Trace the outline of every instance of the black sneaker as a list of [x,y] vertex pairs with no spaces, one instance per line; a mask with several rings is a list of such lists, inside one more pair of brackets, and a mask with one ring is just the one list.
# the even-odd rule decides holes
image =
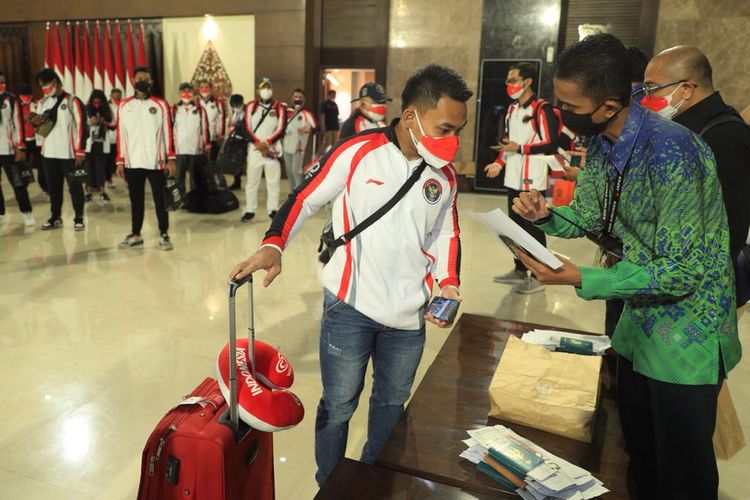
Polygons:
[[92,202],[93,198],[93,194],[91,193],[87,193],[85,196],[85,202],[87,203]]
[[236,179],[229,187],[229,190],[241,190],[241,183],[240,181]]
[[251,212],[246,212],[241,218],[241,222],[248,222],[252,220],[255,216],[255,214]]
[[106,202],[110,202],[111,200],[108,194],[106,193],[101,193],[100,198],[101,201]]
[[82,231],[85,229],[85,225],[83,221],[83,219],[77,219],[75,220],[74,221],[74,230],[77,231]]
[[161,235],[161,238],[159,242],[159,246],[162,250],[167,251],[171,250],[173,249],[173,245],[168,234],[165,233]]
[[269,217],[272,221],[274,219],[277,213],[277,211],[276,210],[269,212]]
[[62,227],[63,223],[62,220],[58,219],[54,220],[53,219],[49,219],[48,221],[41,225],[41,230],[49,230],[56,229]]

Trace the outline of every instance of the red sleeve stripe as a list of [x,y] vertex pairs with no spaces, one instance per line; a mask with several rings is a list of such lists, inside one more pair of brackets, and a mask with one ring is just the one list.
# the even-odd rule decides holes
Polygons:
[[278,125],[276,131],[265,141],[270,144],[277,141],[283,134],[285,130],[286,124],[286,114],[284,109],[280,102],[276,101],[274,104],[278,120]]
[[340,155],[354,145],[371,139],[372,138],[368,135],[353,138],[335,149],[326,161],[319,172],[304,187],[298,194],[288,216],[284,221],[280,244],[277,245],[283,250],[285,247],[292,229],[297,221],[305,201],[308,196],[316,190],[329,173],[333,165]]
[[530,152],[532,147],[545,145],[549,144],[551,140],[551,136],[549,132],[549,126],[544,107],[541,107],[537,113],[538,119],[538,125],[539,129],[544,131],[544,133],[539,132],[540,137],[541,141],[534,143],[528,143],[523,146],[523,153],[528,155]]
[[253,143],[258,144],[259,140],[253,131],[252,122],[252,117],[257,108],[256,104],[257,100],[247,104],[245,111],[245,127],[253,142]]
[[[448,277],[439,284],[441,288],[450,284],[454,286],[458,286],[460,269],[460,238],[459,240],[460,231],[457,208],[457,191],[453,197],[451,207],[453,231],[453,235],[451,238],[449,249],[448,272]],[[448,179],[451,191],[457,190],[457,184],[454,170],[450,167],[444,167],[444,171]]]
[[24,121],[22,117],[22,104],[20,100],[16,99],[14,102],[15,117],[17,133],[17,149],[25,149],[25,132]]
[[[434,280],[432,275],[429,269],[425,277],[425,281],[428,289],[431,293],[434,285]],[[435,264],[436,258],[432,255],[427,252],[422,248],[422,253],[428,258],[431,263],[431,268]]]
[[347,192],[350,192],[351,181],[356,170],[362,159],[370,152],[388,143],[389,141],[387,137],[384,133],[379,133],[377,137],[371,139],[371,141],[359,148],[353,157],[346,185]]
[[[353,263],[351,248],[351,242],[347,242],[345,246],[346,250],[346,258],[339,291],[338,291],[337,296],[340,300],[345,301],[347,296],[351,279]],[[343,201],[344,234],[350,231],[350,226],[348,214],[347,200],[344,196]]]
[[73,97],[73,103],[75,104],[77,116],[77,133],[75,137],[75,141],[73,145],[75,151],[77,155],[83,154],[85,148],[83,144],[84,139],[83,135],[84,129],[84,115],[82,110],[81,101],[77,97]]

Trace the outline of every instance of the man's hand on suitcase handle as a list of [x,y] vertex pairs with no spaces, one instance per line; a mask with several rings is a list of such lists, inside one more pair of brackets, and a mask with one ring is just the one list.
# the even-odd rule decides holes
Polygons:
[[262,247],[246,260],[238,264],[229,275],[229,281],[236,279],[241,279],[251,274],[260,269],[266,270],[266,274],[263,281],[263,286],[267,288],[281,272],[282,268],[281,253],[273,247]]

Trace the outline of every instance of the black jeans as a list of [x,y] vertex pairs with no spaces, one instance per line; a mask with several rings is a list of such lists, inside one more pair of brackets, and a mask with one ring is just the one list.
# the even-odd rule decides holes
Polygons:
[[168,232],[169,226],[168,214],[165,203],[164,195],[166,184],[166,172],[163,170],[156,170],[136,168],[125,168],[125,179],[128,185],[129,196],[131,203],[131,211],[132,235],[140,235],[143,224],[145,206],[145,183],[147,178],[151,187],[160,234],[164,234]]
[[[74,160],[70,159],[59,159],[42,157],[42,163],[44,168],[48,186],[48,191],[50,198],[51,216],[51,220],[55,220],[60,219],[63,200],[63,185],[66,181],[65,172],[70,171],[74,168]],[[74,217],[76,221],[82,221],[84,209],[84,191],[81,184],[71,185],[68,181],[68,186],[75,215]]]
[[[512,209],[513,203],[513,199],[519,196],[521,192],[508,188],[508,213],[511,219],[518,224],[533,237],[543,245],[546,247],[546,237],[545,233],[531,222],[516,214]],[[514,259],[516,271],[526,272],[527,270],[526,266],[518,259]],[[540,191],[541,195],[546,197],[546,191]]]
[[[11,167],[14,163],[15,159],[13,155],[0,155],[0,165],[4,171],[6,178],[13,188],[20,211],[25,213],[33,211],[31,205],[27,189],[26,187],[16,187],[12,185],[13,181],[13,177],[11,171]],[[0,185],[0,215],[5,215],[5,202],[1,183]]]
[[45,170],[43,166],[41,152],[41,146],[37,146],[35,141],[33,142],[34,146],[33,151],[34,157],[32,163],[37,169],[37,181],[41,190],[47,193],[48,191],[48,185],[46,179]]
[[87,156],[89,167],[89,187],[97,190],[103,188],[105,184],[107,172],[108,154],[103,153],[103,143],[99,142],[92,142],[91,151]]
[[606,306],[605,321],[605,334],[610,338],[612,338],[616,328],[624,309],[625,303],[623,299],[610,299],[605,302]]
[[177,155],[176,160],[176,179],[180,190],[184,193],[186,192],[185,179],[188,172],[190,173],[190,190],[196,189],[195,173],[194,169],[198,155]]
[[[619,412],[627,450],[630,457],[629,474],[637,485],[637,499],[680,500],[716,500],[718,493],[718,473],[712,440],[716,423],[717,401],[720,384],[692,386],[661,382],[635,372],[630,361],[620,356],[618,360],[617,388]],[[724,380],[723,368],[719,374],[719,381]]]

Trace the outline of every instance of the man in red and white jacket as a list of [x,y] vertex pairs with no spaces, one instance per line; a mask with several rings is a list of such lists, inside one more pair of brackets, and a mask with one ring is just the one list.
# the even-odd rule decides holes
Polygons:
[[211,159],[216,160],[221,143],[226,133],[226,112],[224,102],[221,98],[216,97],[213,92],[213,86],[211,82],[207,80],[201,80],[198,84],[198,88],[199,98],[198,103],[202,106],[206,113],[208,121],[209,133],[211,145]]
[[29,119],[34,127],[40,127],[44,123],[54,123],[53,127],[43,141],[41,155],[50,197],[51,215],[49,220],[41,226],[42,231],[62,227],[61,213],[63,198],[63,183],[66,178],[74,211],[74,230],[79,231],[85,230],[84,217],[84,195],[83,186],[78,182],[71,183],[69,176],[76,167],[81,167],[85,159],[85,116],[81,100],[64,91],[59,77],[53,69],[45,68],[38,73],[37,80],[44,96],[39,108],[40,114],[30,114]]
[[[0,70],[0,165],[5,172],[6,178],[12,183],[13,178],[12,169],[14,162],[25,161],[25,147],[22,104],[14,95],[6,91],[6,81],[5,74]],[[32,227],[35,223],[31,205],[26,187],[13,185],[16,199],[20,210],[25,220],[25,225]],[[0,184],[0,221],[5,217],[5,203],[2,189]]]
[[180,102],[173,105],[172,109],[174,141],[176,155],[177,181],[181,191],[185,193],[185,173],[190,172],[190,184],[191,190],[196,188],[194,172],[195,161],[198,157],[205,154],[210,154],[211,146],[207,115],[204,108],[196,103],[191,84],[184,82],[179,87]]
[[173,246],[168,234],[169,222],[164,196],[167,175],[172,176],[175,172],[175,157],[170,110],[166,101],[150,94],[152,82],[149,68],[139,67],[134,69],[133,78],[136,91],[135,95],[123,100],[119,108],[117,131],[118,144],[117,175],[127,181],[131,205],[132,230],[119,245],[120,248],[131,248],[144,245],[141,233],[144,216],[145,183],[147,178],[151,187],[160,234],[159,246],[163,250],[172,250]]
[[22,106],[22,116],[24,128],[24,134],[26,149],[26,161],[32,166],[37,169],[37,180],[42,191],[47,192],[47,187],[46,180],[44,176],[44,170],[41,165],[41,155],[40,157],[42,138],[36,135],[36,130],[29,120],[31,113],[39,113],[40,100],[34,100],[31,85],[25,83],[18,86],[18,97]]
[[309,139],[317,132],[317,123],[311,111],[304,107],[305,101],[305,95],[303,90],[298,88],[293,91],[292,98],[293,107],[287,108],[287,119],[286,130],[283,145],[283,151],[285,168],[290,185],[290,191],[294,191],[302,183],[305,154]]
[[320,343],[320,357],[323,391],[317,413],[315,454],[318,467],[316,479],[321,486],[345,451],[348,425],[359,400],[369,359],[373,358],[374,372],[367,441],[360,460],[373,463],[403,411],[403,404],[408,398],[424,345],[425,319],[445,328],[450,325],[424,313],[436,280],[443,297],[460,301],[458,287],[461,256],[457,207],[458,185],[456,171],[452,163],[459,146],[458,135],[467,122],[467,100],[473,95],[459,75],[447,68],[431,64],[408,79],[402,95],[402,113],[400,121],[386,128],[369,131],[341,142],[325,154],[301,187],[290,196],[273,221],[260,250],[234,268],[229,279],[244,277],[260,269],[265,269],[264,287],[269,285],[281,272],[282,253],[306,220],[329,201],[333,201],[333,235],[341,237],[387,203],[418,168],[425,168],[403,199],[374,224],[336,250],[323,270],[324,304]]
[[271,80],[267,78],[263,78],[258,86],[256,99],[247,105],[245,111],[245,126],[251,140],[247,155],[246,207],[241,222],[248,222],[254,218],[258,202],[258,191],[262,174],[265,172],[267,195],[267,210],[271,220],[275,216],[278,208],[280,196],[280,158],[282,154],[282,148],[281,139],[283,138],[286,124],[286,111],[284,105],[273,98],[273,88]]

